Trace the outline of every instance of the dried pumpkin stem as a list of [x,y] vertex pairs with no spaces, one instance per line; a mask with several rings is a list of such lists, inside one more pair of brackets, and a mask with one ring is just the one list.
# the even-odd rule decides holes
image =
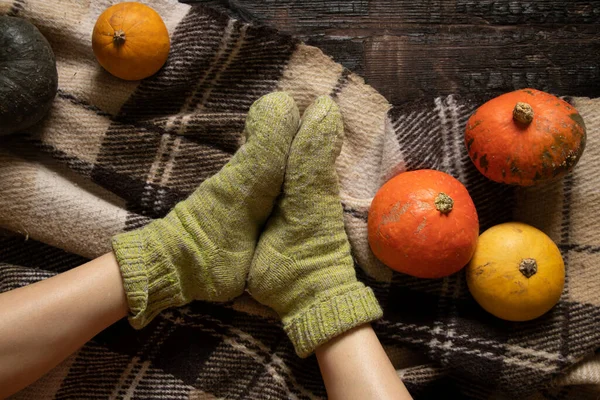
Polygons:
[[435,199],[434,202],[437,210],[444,214],[448,213],[453,209],[453,205],[454,203],[451,197],[446,194],[442,192],[440,192]]
[[513,111],[513,119],[523,124],[527,125],[531,123],[534,117],[534,113],[532,107],[528,103],[522,102],[517,102]]
[[113,41],[116,46],[119,46],[125,43],[126,38],[125,37],[125,32],[121,30],[117,30],[114,32]]
[[535,259],[529,258],[528,258],[521,260],[521,261],[519,265],[519,271],[527,278],[529,278],[537,273],[537,263]]

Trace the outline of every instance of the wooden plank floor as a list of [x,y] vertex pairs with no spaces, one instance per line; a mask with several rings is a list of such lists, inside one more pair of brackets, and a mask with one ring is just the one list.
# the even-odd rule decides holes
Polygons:
[[394,104],[441,95],[471,93],[497,94],[527,86],[559,94],[596,97],[600,96],[600,1],[552,0],[525,1],[501,0],[229,0],[186,0],[225,10],[239,19],[264,24],[294,35],[308,43],[319,47],[345,66],[361,75]]

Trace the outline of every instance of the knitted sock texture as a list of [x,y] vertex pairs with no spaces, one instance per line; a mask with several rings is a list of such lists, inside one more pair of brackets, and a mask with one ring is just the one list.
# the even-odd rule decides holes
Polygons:
[[259,234],[272,210],[275,199],[281,191],[289,148],[299,125],[299,112],[292,98],[284,92],[275,92],[260,98],[250,107],[245,126],[246,142],[217,174],[206,180],[184,201],[177,204],[165,218],[159,219],[140,229],[115,236],[111,242],[120,267],[129,304],[131,325],[138,329],[144,326],[165,308],[184,305],[193,300],[228,301],[242,293]]
[[349,243],[344,229],[343,215],[334,163],[340,151],[343,138],[343,125],[339,108],[329,96],[321,96],[304,113],[301,127],[293,142],[287,166],[283,195],[278,202],[260,239],[248,278],[248,290],[258,301],[271,307],[281,316],[285,330],[292,342],[299,356],[306,357],[317,347],[334,337],[354,327],[381,317],[382,311],[371,289],[357,281]]

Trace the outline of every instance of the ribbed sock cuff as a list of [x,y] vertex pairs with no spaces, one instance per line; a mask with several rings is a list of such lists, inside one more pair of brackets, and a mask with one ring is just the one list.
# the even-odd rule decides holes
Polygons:
[[141,329],[163,310],[167,308],[181,305],[185,303],[180,285],[179,279],[174,268],[147,239],[143,230],[137,230],[120,234],[112,238],[112,246],[120,268],[130,310],[129,321],[134,328]]
[[303,358],[309,356],[316,348],[337,336],[357,326],[382,318],[383,312],[372,290],[359,283],[356,288],[348,292],[317,302],[301,313],[288,321],[284,321],[284,329],[292,342],[298,355]]

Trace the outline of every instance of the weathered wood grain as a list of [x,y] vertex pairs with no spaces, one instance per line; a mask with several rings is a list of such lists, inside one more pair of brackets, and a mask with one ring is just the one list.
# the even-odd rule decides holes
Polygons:
[[294,35],[311,44],[318,46],[348,68],[364,76],[366,80],[395,104],[420,98],[451,94],[476,93],[496,94],[528,86],[555,93],[595,97],[600,96],[600,1],[538,0],[534,1],[494,0],[304,0],[196,0],[195,2],[222,9],[244,20],[268,25]]
[[369,37],[365,43],[365,59],[364,70],[369,82],[394,103],[400,103],[406,98],[444,94],[473,92],[500,93],[522,87],[531,87],[563,94],[598,95],[600,79],[599,55],[600,37],[591,38],[572,32],[545,30],[533,27],[522,27],[506,26],[501,29],[488,26],[447,26],[443,28],[423,27],[407,29],[401,34]]

